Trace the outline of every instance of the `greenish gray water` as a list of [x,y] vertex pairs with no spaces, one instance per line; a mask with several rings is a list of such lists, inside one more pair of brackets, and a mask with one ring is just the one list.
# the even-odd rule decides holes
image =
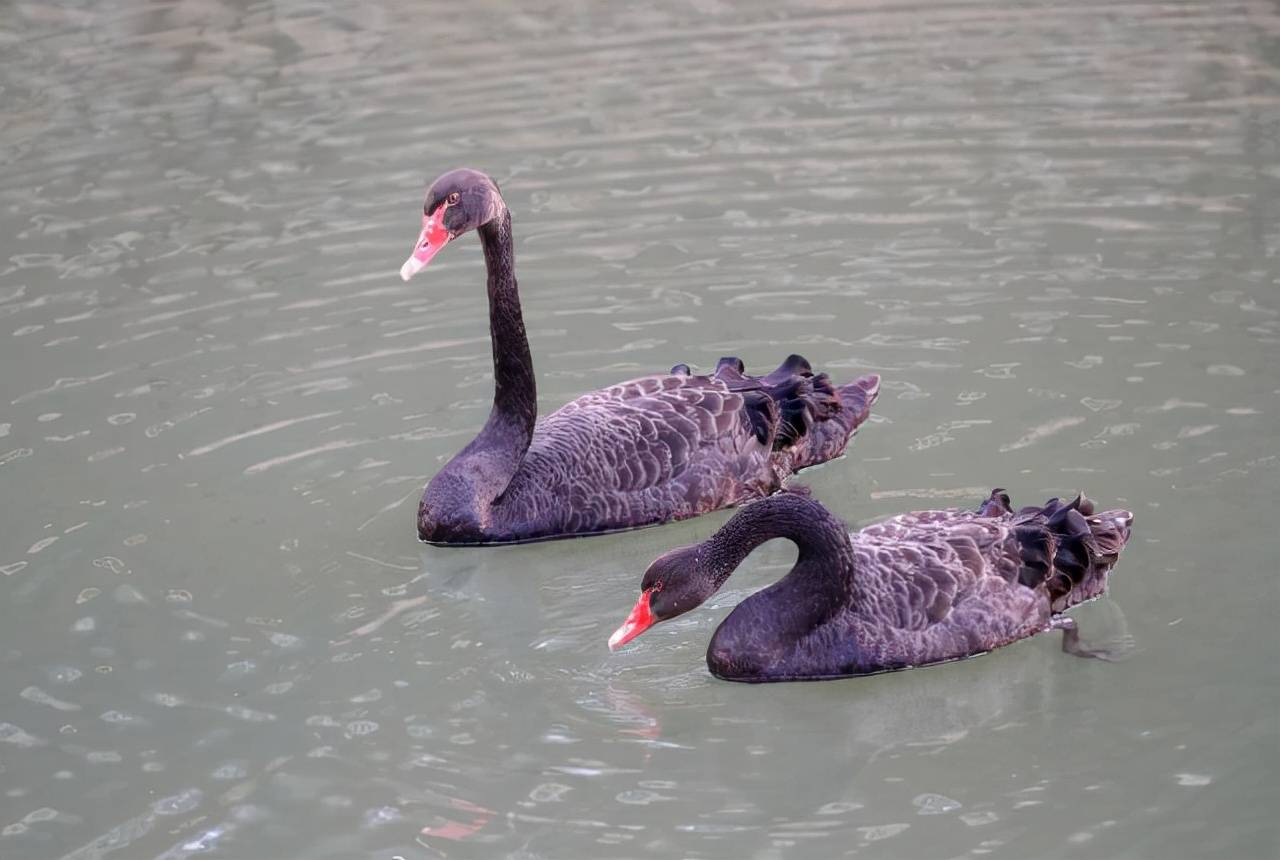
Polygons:
[[[506,5],[201,1],[6,3],[0,23],[0,856],[7,858],[320,858],[1275,857],[1280,754],[1275,515],[1280,344],[1280,11],[1274,3],[687,3]],[[515,213],[519,270],[544,409],[579,392],[686,360],[706,368],[727,353],[768,369],[794,349],[840,379],[876,369],[886,380],[878,410],[846,458],[806,475],[816,494],[853,525],[909,508],[974,503],[995,484],[1024,504],[1078,489],[1137,512],[1136,532],[1107,599],[1076,612],[1087,639],[1133,636],[1134,655],[1118,665],[1068,658],[1048,635],[966,663],[848,682],[755,688],[714,682],[702,662],[710,632],[735,602],[785,571],[794,551],[780,543],[759,550],[708,608],[653,631],[616,656],[605,649],[654,554],[708,535],[726,515],[619,536],[490,550],[444,551],[417,545],[412,522],[420,486],[482,423],[491,386],[480,250],[468,237],[407,286],[395,274],[417,232],[423,182],[461,163],[493,172]]]

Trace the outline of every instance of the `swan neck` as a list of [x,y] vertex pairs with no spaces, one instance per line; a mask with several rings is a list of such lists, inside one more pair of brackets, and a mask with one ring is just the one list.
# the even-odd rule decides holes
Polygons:
[[498,214],[478,229],[486,264],[492,352],[495,384],[494,404],[484,432],[501,435],[506,446],[516,448],[521,456],[528,447],[536,420],[536,386],[532,359],[524,325],[514,268],[514,254],[510,213],[504,205]]
[[804,496],[784,492],[750,504],[742,509],[706,543],[704,559],[718,589],[744,559],[759,545],[776,538],[785,538],[796,544],[799,550],[795,571],[829,569],[853,554],[846,528],[820,504]]

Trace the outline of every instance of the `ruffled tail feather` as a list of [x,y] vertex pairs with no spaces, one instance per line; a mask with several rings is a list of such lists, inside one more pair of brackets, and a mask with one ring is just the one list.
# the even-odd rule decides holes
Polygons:
[[1061,612],[1075,605],[1098,597],[1105,591],[1109,574],[1130,537],[1133,518],[1132,512],[1118,509],[1096,512],[1094,503],[1082,494],[1068,503],[1054,497],[1042,506],[1025,507],[1013,514],[1009,498],[1003,491],[997,488],[979,508],[978,513],[985,516],[1012,515],[1022,564],[1018,577],[1020,583],[1032,589],[1044,587],[1048,594],[1053,612]]
[[[837,388],[826,373],[814,373],[809,362],[801,356],[792,354],[774,371],[762,377],[745,376],[743,363],[735,357],[721,358],[713,375],[744,396],[754,434],[775,451],[791,451],[794,455],[793,470],[825,461],[841,454],[859,425],[866,420],[879,392],[879,377],[872,373]],[[672,372],[687,371],[687,367],[677,366]]]

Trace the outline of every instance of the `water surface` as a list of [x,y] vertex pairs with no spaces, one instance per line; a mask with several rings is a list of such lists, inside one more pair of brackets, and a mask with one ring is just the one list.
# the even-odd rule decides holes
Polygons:
[[[0,856],[16,858],[315,858],[1264,857],[1277,853],[1280,682],[1275,569],[1280,345],[1280,12],[1274,3],[835,3],[455,4],[430,11],[411,2],[18,2],[0,22]],[[1138,515],[1109,598],[1077,611],[1086,639],[1134,639],[1133,656],[1115,665],[1066,657],[1050,635],[965,663],[844,683],[750,687],[713,681],[702,662],[706,642],[728,608],[790,566],[789,545],[762,547],[710,605],[610,656],[604,642],[634,601],[643,567],[662,550],[706,537],[727,515],[607,538],[465,552],[419,547],[412,522],[422,484],[483,422],[491,387],[481,253],[474,239],[459,242],[409,285],[395,275],[418,229],[422,184],[462,163],[493,172],[513,209],[525,311],[545,410],[593,388],[685,361],[705,369],[729,353],[767,370],[796,350],[841,380],[874,369],[886,380],[877,412],[845,459],[805,475],[817,495],[854,526],[909,508],[974,504],[997,484],[1023,505],[1080,489]]]

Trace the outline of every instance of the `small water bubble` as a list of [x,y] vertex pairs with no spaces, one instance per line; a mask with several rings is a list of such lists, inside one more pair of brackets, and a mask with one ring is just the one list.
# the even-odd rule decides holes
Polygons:
[[172,694],[160,692],[156,692],[143,697],[148,701],[161,706],[171,708],[177,707],[186,703],[186,699],[180,696]]
[[27,825],[21,822],[14,822],[0,829],[0,834],[6,837],[19,835],[26,832],[29,829]]
[[537,803],[559,802],[565,794],[572,790],[572,786],[556,783],[544,783],[535,787],[529,794],[529,799]]
[[101,589],[94,587],[89,587],[84,589],[78,594],[75,602],[78,604],[83,604],[93,599],[101,594]]
[[92,566],[109,570],[114,574],[121,575],[127,574],[131,572],[125,565],[123,561],[118,558],[110,556],[105,556],[93,560]]
[[320,714],[310,716],[305,719],[304,724],[309,727],[336,728],[340,726],[339,722],[335,720],[332,716]]
[[614,797],[618,802],[633,805],[647,805],[656,802],[672,800],[672,797],[648,790],[640,789],[634,789],[621,792]]
[[1212,777],[1203,774],[1187,773],[1177,773],[1175,777],[1179,786],[1194,787],[1200,787],[1209,785],[1212,781]]
[[355,737],[366,736],[379,730],[379,723],[369,720],[355,720],[346,724],[345,728],[345,732],[348,737]]
[[366,810],[364,816],[364,823],[366,827],[375,827],[399,820],[402,816],[399,810],[394,807],[388,806],[384,806]]
[[869,842],[879,841],[885,839],[895,836],[909,829],[910,825],[905,823],[888,824],[860,827],[857,829],[862,838]]
[[152,761],[143,763],[140,769],[148,773],[155,773],[162,772],[166,766],[161,762]]
[[19,561],[10,564],[0,565],[0,574],[7,576],[11,576],[20,572],[30,565],[28,561]]
[[212,779],[226,781],[244,778],[247,774],[247,770],[243,764],[238,762],[228,762],[217,767],[210,775]]
[[208,830],[194,839],[187,842],[182,845],[183,850],[189,852],[204,852],[209,851],[223,834],[223,829],[219,827]]
[[961,814],[959,818],[962,822],[971,827],[981,826],[997,821],[998,817],[995,812],[987,810]]
[[912,802],[917,808],[919,815],[929,815],[944,814],[963,807],[961,803],[951,798],[938,794],[927,793],[916,796]]
[[231,705],[224,709],[225,713],[235,718],[250,722],[267,722],[274,721],[276,718],[274,714],[257,710],[243,706],[235,705]]
[[140,533],[128,537],[123,540],[123,545],[131,547],[143,544],[147,542],[148,538],[146,534]]
[[257,664],[251,660],[244,660],[228,664],[219,679],[223,681],[235,680],[252,674],[257,671]]
[[113,426],[120,426],[130,423],[136,419],[136,413],[125,412],[111,415],[106,419],[109,424]]
[[42,551],[57,541],[60,536],[55,535],[38,540],[29,547],[27,551],[28,554],[36,554]]
[[92,632],[96,627],[96,620],[92,617],[82,617],[73,623],[72,627],[72,631],[78,633],[85,633]]
[[143,726],[147,725],[147,721],[136,715],[127,712],[116,710],[109,710],[104,712],[100,716],[101,720],[111,724],[122,725]]
[[44,807],[33,811],[24,816],[22,820],[28,823],[35,823],[47,821],[51,821],[58,817],[58,813],[54,808]]
[[59,684],[65,684],[74,682],[82,677],[82,672],[77,668],[70,666],[61,665],[50,667],[47,671],[47,676],[51,682]]
[[175,604],[186,604],[192,602],[193,598],[189,591],[180,589],[171,589],[166,592],[165,599],[167,602]]
[[376,702],[383,698],[383,694],[379,689],[374,688],[350,698],[349,702],[360,704]]
[[163,816],[183,814],[194,810],[201,802],[203,798],[203,792],[196,788],[190,788],[173,795],[160,799],[153,804],[153,809],[156,814]]
[[356,605],[347,608],[337,615],[335,620],[340,622],[345,621],[357,621],[364,617],[368,611],[367,607]]
[[817,814],[822,815],[839,815],[854,811],[863,808],[864,804],[858,802],[848,801],[836,801],[824,805],[817,810]]
[[298,648],[302,643],[302,639],[297,636],[280,632],[269,634],[268,639],[275,646],[285,649],[291,649]]
[[265,687],[264,692],[271,695],[280,695],[289,691],[294,687],[294,682],[290,681],[282,681],[270,684]]
[[61,417],[61,413],[52,412],[50,413],[43,413],[37,417],[37,421],[41,423],[47,423],[55,420]]
[[90,751],[85,756],[87,760],[92,763],[120,763],[123,759],[121,754],[115,751]]

